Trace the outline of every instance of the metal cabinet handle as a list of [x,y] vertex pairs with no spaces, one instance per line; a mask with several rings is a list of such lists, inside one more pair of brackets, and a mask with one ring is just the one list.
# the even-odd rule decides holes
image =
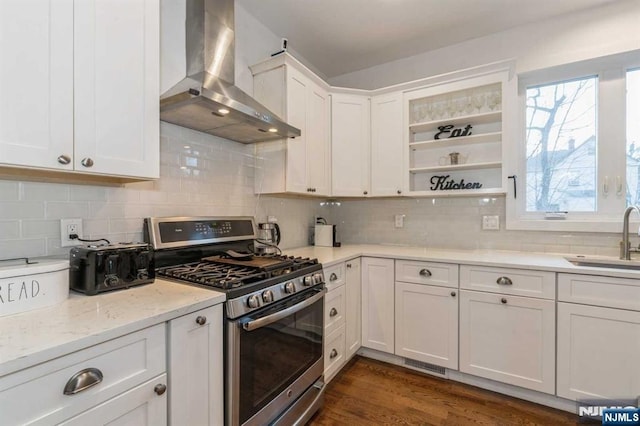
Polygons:
[[363,191],[364,196],[365,195],[368,195],[368,191]]
[[196,319],[196,323],[199,325],[204,325],[207,321],[207,320],[206,316],[198,316]]
[[336,274],[335,273],[331,273],[329,280],[332,281],[336,281],[338,278]]
[[81,161],[81,165],[85,167],[91,167],[94,165],[94,161],[91,158],[87,157],[88,158],[83,158]]
[[397,194],[399,195],[403,193],[402,192],[401,190],[397,190]]
[[425,277],[431,277],[432,275],[431,271],[427,269],[422,269],[419,271],[419,275]]
[[71,158],[67,155],[63,155],[65,154],[58,156],[57,159],[58,163],[65,165],[69,164],[71,162]]
[[499,285],[512,285],[513,283],[511,279],[505,276],[504,276],[497,278],[496,283]]
[[452,297],[455,297],[456,296],[456,292],[454,291],[453,291],[450,293]]
[[502,298],[501,301],[501,303],[505,304],[507,303],[507,299],[506,298]]
[[331,317],[333,317],[337,315],[338,314],[338,310],[337,312],[336,308],[331,308],[329,315]]
[[87,368],[78,372],[71,377],[65,385],[63,393],[66,395],[73,395],[90,388],[100,383],[103,379],[103,374],[98,368]]
[[330,359],[334,359],[338,354],[337,350],[335,348],[331,350],[330,355]]
[[346,266],[347,268],[351,268],[352,266],[352,264],[351,263],[347,263]]
[[168,387],[164,384],[157,384],[154,388],[154,392],[158,395],[162,395],[166,392],[167,388]]

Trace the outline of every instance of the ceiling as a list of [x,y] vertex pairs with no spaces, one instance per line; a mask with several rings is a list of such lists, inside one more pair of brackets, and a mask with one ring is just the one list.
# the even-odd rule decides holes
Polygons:
[[327,78],[333,77],[497,32],[560,15],[587,9],[621,0],[237,0],[246,10],[278,36],[288,38],[290,48],[302,56]]

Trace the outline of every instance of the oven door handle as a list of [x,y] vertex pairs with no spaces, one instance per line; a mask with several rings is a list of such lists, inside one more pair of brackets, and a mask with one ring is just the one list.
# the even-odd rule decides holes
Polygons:
[[275,313],[261,318],[244,323],[243,326],[244,330],[251,331],[264,327],[303,309],[313,304],[325,296],[324,295],[327,291],[325,287],[316,294],[308,298],[297,304]]

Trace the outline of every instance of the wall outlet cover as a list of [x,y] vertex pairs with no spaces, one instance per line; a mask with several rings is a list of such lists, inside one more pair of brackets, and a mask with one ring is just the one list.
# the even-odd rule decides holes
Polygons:
[[394,216],[395,226],[397,228],[403,228],[405,215],[399,214]]
[[61,239],[61,247],[68,247],[82,245],[82,242],[77,240],[73,240],[69,238],[69,234],[76,234],[79,238],[83,238],[82,218],[74,218],[72,219],[61,219],[60,225]]
[[498,215],[483,215],[482,218],[482,230],[499,230],[500,228],[500,220]]

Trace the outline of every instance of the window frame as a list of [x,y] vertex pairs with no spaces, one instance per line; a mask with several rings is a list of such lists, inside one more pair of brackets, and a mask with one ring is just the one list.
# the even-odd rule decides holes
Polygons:
[[[511,175],[517,175],[517,198],[514,198],[514,186],[508,187],[506,206],[506,228],[516,230],[574,231],[581,232],[619,232],[622,228],[622,215],[626,206],[626,73],[640,67],[640,50],[639,50],[518,74],[517,93],[513,94],[517,108],[517,123],[514,127],[515,133],[507,155],[507,160],[510,165]],[[526,90],[531,87],[583,78],[597,75],[596,100],[597,104],[596,117],[597,151],[596,174],[596,212],[570,212],[565,219],[544,219],[544,212],[526,212]],[[604,177],[608,177],[609,194],[603,193]],[[606,143],[611,140],[619,142],[612,147]],[[615,186],[619,183],[623,190],[618,194]],[[633,217],[632,222],[640,224],[640,219]]]

